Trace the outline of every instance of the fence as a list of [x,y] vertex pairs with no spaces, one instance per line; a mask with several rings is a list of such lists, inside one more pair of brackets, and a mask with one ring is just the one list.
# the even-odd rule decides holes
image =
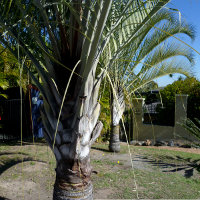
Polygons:
[[[11,100],[1,100],[0,103],[0,140],[6,140],[15,139],[19,139],[21,136],[21,116],[20,112],[21,108],[21,100],[19,99],[13,99]],[[22,129],[23,137],[27,137],[29,134],[29,116],[27,112],[26,105],[24,100],[22,100],[22,125]]]

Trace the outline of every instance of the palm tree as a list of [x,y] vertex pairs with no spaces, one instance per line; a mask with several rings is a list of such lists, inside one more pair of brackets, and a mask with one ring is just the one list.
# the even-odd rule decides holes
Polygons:
[[188,118],[182,121],[183,122],[177,123],[180,125],[185,129],[188,131],[188,135],[192,136],[191,140],[187,138],[183,138],[187,140],[188,140],[193,143],[195,143],[195,145],[200,146],[200,120],[196,118],[193,119],[193,121],[190,119]]
[[[41,84],[30,71],[30,75],[37,86],[40,90],[43,96],[44,102],[41,112],[44,129],[43,130],[46,140],[54,153],[57,162],[56,171],[56,179],[54,187],[54,200],[67,199],[92,199],[92,191],[90,157],[89,155],[91,146],[101,132],[102,124],[98,119],[100,111],[100,105],[97,100],[100,84],[105,75],[107,69],[112,63],[106,64],[98,75],[96,70],[100,57],[104,51],[109,45],[109,41],[118,35],[120,39],[124,29],[121,25],[125,23],[127,28],[129,24],[130,30],[140,30],[143,26],[141,22],[146,23],[157,11],[170,0],[164,0],[160,1],[128,0],[120,1],[104,0],[100,1],[96,0],[69,0],[65,1],[61,0],[53,1],[49,0],[15,1],[9,1],[1,0],[0,15],[0,42],[10,50],[18,59],[20,63],[26,55],[35,66],[41,78],[42,82]],[[120,45],[116,47],[116,52],[110,60],[114,59],[125,47],[130,45],[136,36],[134,31],[122,39]],[[120,7],[120,12],[116,12],[116,6]],[[24,68],[28,68],[25,63]]]
[[[141,31],[142,35],[136,38],[129,48],[124,49],[113,64],[112,68],[108,69],[112,82],[114,95],[111,95],[111,107],[112,113],[111,117],[112,119],[110,140],[109,147],[110,151],[116,152],[120,152],[119,127],[119,123],[125,108],[124,93],[129,95],[139,89],[140,90],[157,78],[168,74],[179,73],[187,76],[191,75],[191,67],[193,63],[193,57],[189,48],[182,45],[178,44],[176,40],[172,40],[168,41],[171,37],[177,34],[184,34],[188,36],[192,39],[194,39],[194,32],[192,26],[185,23],[180,24],[171,12],[167,11],[162,11],[153,16],[145,25],[145,26]],[[141,68],[137,74],[135,72],[139,64]],[[181,56],[181,60],[177,58]],[[103,57],[102,60],[106,61]]]

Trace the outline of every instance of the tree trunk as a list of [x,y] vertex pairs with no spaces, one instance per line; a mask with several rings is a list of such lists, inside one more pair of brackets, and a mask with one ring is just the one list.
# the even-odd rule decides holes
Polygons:
[[116,126],[112,126],[111,128],[111,132],[109,146],[109,150],[112,152],[120,152],[120,143],[119,136],[120,126],[118,125]]
[[53,200],[67,200],[74,199],[79,200],[83,199],[90,200],[92,199],[92,192],[91,173],[92,169],[90,163],[90,150],[92,145],[100,134],[103,127],[103,124],[98,120],[100,112],[100,103],[97,102],[99,89],[100,85],[100,81],[94,79],[89,77],[86,86],[87,96],[82,91],[86,88],[81,88],[79,93],[74,97],[75,101],[65,100],[59,120],[56,111],[61,109],[59,104],[56,110],[55,105],[51,108],[47,101],[45,101],[41,109],[41,114],[44,127],[43,129],[44,135],[56,158],[56,180],[54,186]]
[[75,190],[73,187],[69,188],[68,186],[67,190],[65,186],[64,190],[62,186],[60,186],[54,185],[54,189],[53,200],[69,200],[73,199],[82,200],[91,200],[93,199],[92,194],[92,184],[91,184],[89,185],[88,185],[78,189],[76,188]]
[[120,131],[120,124],[119,126],[120,118],[121,120],[125,108],[124,97],[122,89],[121,90],[120,86],[116,86],[114,90],[116,91],[111,91],[111,112],[112,124],[110,137],[109,146],[109,150],[112,152],[120,152],[120,141],[119,137]]
[[[57,161],[56,174],[56,180],[54,185],[54,189],[53,200],[65,200],[76,199],[82,200],[80,199],[92,200],[92,191],[93,189],[91,181],[91,176],[92,168],[90,164],[90,150],[91,146],[96,139],[99,135],[102,129],[103,125],[99,120],[93,129],[92,127],[92,132],[87,128],[92,126],[90,122],[92,120],[87,118],[89,117],[84,116],[77,120],[78,127],[75,131],[71,133],[72,137],[71,139],[68,132],[66,130],[62,132],[61,136],[60,145],[59,142],[59,133],[57,134],[56,139],[56,145],[53,149]],[[82,128],[88,131],[83,135]]]
[[88,157],[81,161],[77,160],[72,161],[68,160],[62,160],[58,165],[56,169],[56,180],[54,185],[54,189],[53,200],[61,200],[80,199],[84,199],[89,200],[93,199],[92,196],[92,191],[93,189],[90,177],[91,175],[91,169],[89,155]]
[[[58,146],[58,141],[59,133],[56,137],[56,145],[53,149],[57,161],[56,174],[56,180],[54,185],[54,189],[53,200],[60,200],[81,199],[92,200],[92,189],[93,189],[91,181],[91,176],[92,168],[90,164],[90,150],[91,146],[101,132],[103,125],[99,120],[91,133],[89,130],[86,134],[82,135],[80,129],[84,123],[85,119],[81,118],[78,126],[80,132],[75,131],[71,134],[73,138],[70,139],[66,131],[62,133],[61,140],[62,138],[61,142]],[[85,127],[92,125],[88,123]]]

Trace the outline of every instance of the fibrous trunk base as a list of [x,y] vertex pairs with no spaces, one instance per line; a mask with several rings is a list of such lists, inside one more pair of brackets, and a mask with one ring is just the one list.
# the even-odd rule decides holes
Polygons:
[[88,185],[81,187],[76,187],[76,185],[68,186],[66,188],[67,182],[66,185],[64,187],[58,184],[56,180],[56,182],[54,186],[53,200],[75,200],[73,199],[80,200],[93,200],[92,194],[93,188],[91,181]]

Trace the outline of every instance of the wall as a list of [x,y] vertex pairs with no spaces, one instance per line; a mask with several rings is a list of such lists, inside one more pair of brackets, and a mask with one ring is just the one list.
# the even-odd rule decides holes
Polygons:
[[[143,124],[143,107],[145,99],[143,98],[138,98],[134,99],[133,103],[134,105],[134,119],[133,138],[134,140],[143,141],[149,139],[156,141],[157,140],[162,140],[166,141],[175,140],[181,140],[194,139],[189,135],[185,129],[178,124],[178,123],[183,121],[182,120],[186,119],[187,115],[187,99],[188,95],[176,95],[175,108],[175,126],[167,126],[151,125]],[[168,117],[167,115],[166,118]]]

